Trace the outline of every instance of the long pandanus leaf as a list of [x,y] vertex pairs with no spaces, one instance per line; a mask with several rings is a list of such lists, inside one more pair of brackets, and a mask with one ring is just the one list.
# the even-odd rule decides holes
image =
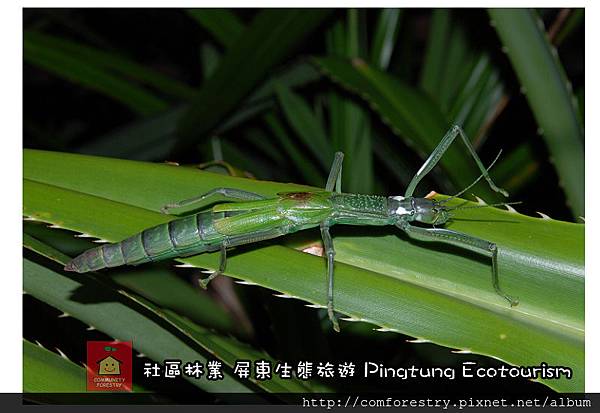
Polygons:
[[[520,298],[520,305],[511,309],[493,290],[490,280],[490,262],[476,254],[434,243],[412,242],[395,229],[363,227],[333,227],[336,254],[334,306],[352,320],[370,322],[387,331],[395,331],[467,352],[489,355],[515,365],[538,365],[542,362],[573,368],[573,379],[543,380],[546,385],[561,391],[583,391],[584,346],[583,267],[584,225],[527,217],[515,212],[489,208],[459,210],[449,228],[495,242],[499,249],[499,272],[502,289]],[[313,189],[297,185],[258,181],[203,172],[190,168],[49,152],[26,150],[24,169],[24,214],[31,218],[112,241],[117,241],[170,218],[157,212],[162,205],[220,187],[233,187],[272,196],[279,192]],[[252,245],[229,257],[227,274],[319,305],[325,304],[324,259],[295,250],[275,242]],[[219,265],[215,253],[179,259],[189,265],[212,269]],[[319,246],[318,230],[309,241],[297,248]]]

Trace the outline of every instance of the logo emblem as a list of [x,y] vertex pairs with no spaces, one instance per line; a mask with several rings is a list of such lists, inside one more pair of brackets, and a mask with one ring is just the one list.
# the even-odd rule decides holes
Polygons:
[[106,391],[113,392],[132,391],[132,342],[87,341],[87,391]]

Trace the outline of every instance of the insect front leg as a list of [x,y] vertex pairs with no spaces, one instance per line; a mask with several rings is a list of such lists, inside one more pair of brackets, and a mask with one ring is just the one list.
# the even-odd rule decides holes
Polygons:
[[344,156],[342,152],[336,152],[335,156],[330,172],[326,185],[326,191],[333,192],[335,185],[335,192],[341,193],[341,182],[342,164]]
[[437,164],[457,136],[460,136],[463,142],[469,151],[475,161],[483,176],[487,181],[492,190],[500,193],[506,197],[508,197],[508,193],[503,189],[496,186],[489,175],[487,170],[484,166],[477,154],[470,141],[460,126],[454,125],[446,134],[442,139],[438,145],[413,178],[407,188],[405,193],[405,197],[412,196],[418,184]]
[[334,330],[338,332],[340,331],[338,322],[334,314],[333,298],[334,264],[334,260],[335,252],[333,242],[329,231],[329,227],[327,223],[323,222],[320,226],[325,252],[327,259],[327,298],[327,309],[329,318],[333,325]]
[[438,241],[454,245],[480,253],[490,257],[492,262],[492,283],[497,294],[504,298],[510,303],[511,307],[518,305],[518,299],[507,294],[500,288],[498,274],[497,254],[498,250],[496,244],[465,234],[447,229],[431,228],[423,228],[410,225],[409,223],[404,222],[396,225],[408,234],[412,238],[424,241]]
[[206,289],[210,281],[218,276],[223,274],[226,268],[227,254],[227,241],[222,243],[220,249],[220,258],[219,269],[215,271],[211,272],[209,276],[203,279],[198,280],[199,285],[204,289]]
[[177,202],[168,204],[161,207],[161,212],[167,214],[169,210],[184,207],[205,201],[210,198],[219,195],[223,196],[227,198],[247,201],[260,200],[265,199],[264,196],[251,192],[238,189],[221,187],[222,188],[217,188],[198,196]]

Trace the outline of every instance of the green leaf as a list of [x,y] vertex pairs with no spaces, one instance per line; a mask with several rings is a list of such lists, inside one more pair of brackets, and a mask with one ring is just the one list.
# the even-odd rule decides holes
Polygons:
[[[329,94],[329,105],[330,133],[335,150],[344,152],[345,172],[342,177],[342,187],[345,191],[363,193],[372,193],[374,180],[372,142],[372,130],[369,114],[365,108],[335,90]],[[352,58],[361,55],[361,42],[359,36],[358,17],[355,10],[348,10],[346,24],[339,21],[327,32],[327,49],[330,54]]]
[[[493,291],[490,279],[490,263],[487,259],[462,249],[434,243],[412,242],[395,229],[335,226],[333,230],[336,251],[335,296],[336,309],[352,318],[453,348],[494,357],[515,365],[538,365],[542,362],[573,368],[572,380],[544,380],[545,384],[560,391],[582,391],[584,378],[583,225],[530,217],[493,208],[458,210],[449,228],[498,243],[501,288],[520,299],[520,305],[512,308]],[[273,196],[278,192],[310,189],[302,186],[250,180],[213,174],[180,167],[48,152],[26,150],[24,166],[24,215],[65,228],[86,233],[115,242],[145,228],[170,219],[156,212],[165,203],[190,197],[220,186],[233,187]],[[324,259],[271,243],[260,243],[228,259],[227,274],[317,304],[325,304],[323,280],[325,265]],[[202,268],[216,269],[218,257],[213,253],[178,260]],[[309,244],[319,243],[317,230]],[[45,292],[54,284],[43,285]]]
[[90,247],[91,243],[83,238],[77,237],[73,237],[69,231],[62,231],[55,228],[49,228],[46,224],[33,221],[25,221],[23,224],[23,234],[33,238],[69,256],[77,255]]
[[200,50],[202,69],[203,79],[206,80],[210,78],[214,73],[218,67],[219,62],[221,58],[221,53],[210,43],[206,42],[200,46]]
[[[33,296],[114,337],[123,341],[132,341],[135,349],[158,362],[173,358],[191,361],[197,360],[206,363],[207,355],[198,343],[190,344],[185,332],[170,326],[165,327],[164,317],[155,311],[148,312],[148,307],[124,292],[111,290],[110,286],[99,282],[90,276],[67,277],[36,263],[24,259],[24,289]],[[248,392],[249,388],[236,380],[227,373],[224,380],[219,383],[203,380],[189,379],[193,384],[207,391],[219,392],[224,390],[242,392]]]
[[222,45],[226,47],[231,46],[245,29],[244,25],[234,13],[226,9],[190,9],[185,12],[212,34]]
[[117,74],[123,75],[130,79],[146,84],[167,95],[186,100],[192,99],[196,92],[192,87],[155,71],[113,52],[108,52],[67,39],[38,32],[27,30],[24,34],[25,39],[41,47],[58,52],[63,53],[70,58],[98,68],[106,69]]
[[109,154],[113,156],[137,160],[164,160],[173,148],[175,143],[175,129],[178,121],[186,110],[186,105],[166,110],[158,115],[135,121],[122,128],[104,135],[93,141],[84,144],[76,148],[76,152],[91,155],[104,155]]
[[493,116],[503,96],[503,87],[497,67],[493,65],[487,53],[478,50],[478,45],[472,41],[463,24],[453,16],[457,12],[446,9],[436,9],[432,12],[429,28],[429,37],[420,82],[422,89],[426,91],[433,100],[439,103],[441,109],[452,123],[461,125],[465,131],[473,140],[476,148],[481,145],[485,137],[480,134],[485,131],[487,123]]
[[35,251],[39,254],[54,261],[59,262],[67,261],[71,258],[59,251],[49,246],[43,242],[28,234],[24,232],[23,237],[23,246],[33,251]]
[[[31,261],[24,259],[24,289],[35,297],[108,334],[121,341],[132,341],[135,349],[158,362],[173,358],[185,361],[199,361],[204,364],[209,359],[217,357],[232,369],[237,359],[268,359],[268,356],[232,338],[222,337],[183,318],[170,310],[162,310],[141,297],[137,297],[122,290],[113,290],[109,284],[104,284],[91,275],[73,277],[60,274]],[[252,388],[239,381],[228,370],[224,370],[224,379],[217,381],[188,378],[191,383],[209,392],[249,392]],[[251,378],[248,380],[270,392],[305,392],[310,390],[303,382],[294,380],[285,380],[275,377],[269,381],[258,381]],[[63,265],[68,261],[59,261]]]
[[324,168],[327,168],[333,158],[333,153],[330,142],[324,130],[323,126],[303,99],[284,86],[280,84],[276,86],[276,92],[284,114],[287,120],[305,145]]
[[[345,125],[343,113],[343,99],[338,93],[332,92],[329,96],[330,118],[330,130],[333,147],[345,151],[344,147],[347,136],[344,127]],[[346,45],[346,39],[344,23],[338,19],[326,33],[326,40],[327,50],[330,55],[347,56]]]
[[446,9],[434,9],[431,15],[429,37],[426,49],[424,62],[420,81],[420,85],[422,89],[429,93],[430,97],[435,97],[441,86],[442,74],[445,66],[444,61],[447,50],[447,42],[450,31],[450,12]]
[[[232,141],[224,140],[218,144],[222,147],[222,158],[227,159],[229,164],[236,165],[236,168],[240,173],[230,175],[252,178],[259,177],[263,179],[271,179],[275,176],[274,172],[278,169],[270,160],[263,157],[261,153],[257,151],[249,151],[242,147],[238,141]],[[211,167],[208,171],[213,172],[222,173],[223,169],[217,170]]]
[[82,393],[86,392],[86,372],[84,368],[64,358],[59,355],[23,339],[23,391],[33,393],[59,393],[63,392],[70,393]]
[[583,127],[584,125],[585,127],[585,90],[582,86],[576,91],[577,107],[577,112],[579,121]]
[[375,31],[375,34],[371,48],[371,62],[377,67],[384,70],[388,68],[392,53],[396,42],[396,38],[399,28],[399,19],[401,15],[401,9],[384,9],[380,11]]
[[[173,312],[169,311],[166,315],[168,319],[183,330],[187,331],[195,339],[200,342],[204,342],[207,347],[217,352],[218,355],[232,370],[237,360],[268,360],[274,367],[275,361],[266,354],[253,348],[230,337],[225,337],[210,333],[205,329],[185,319]],[[310,392],[311,388],[309,384],[299,379],[282,379],[278,374],[273,374],[271,379],[266,381],[258,380],[252,377],[247,379],[268,392],[277,393],[303,393]]]
[[397,192],[401,192],[401,189],[407,187],[415,174],[411,170],[411,166],[402,153],[397,153],[387,140],[381,137],[376,135],[373,147],[379,163],[387,168],[387,173],[394,177],[400,186],[396,187]]
[[459,92],[454,96],[448,112],[448,117],[456,124],[462,125],[468,136],[475,137],[489,117],[493,115],[502,97],[504,88],[500,80],[497,68],[493,66],[488,55],[481,53],[475,60],[475,64],[463,84],[459,84]]
[[463,125],[464,129],[468,135],[474,137],[473,142],[475,149],[481,147],[485,141],[487,132],[497,119],[503,107],[504,103],[508,101],[508,97],[505,93],[505,86],[502,82],[499,73],[493,66],[489,65],[482,72],[477,84],[480,89],[474,89],[474,102],[466,116]]
[[581,26],[584,21],[585,15],[585,8],[577,8],[575,9],[571,9],[568,17],[564,25],[558,33],[555,38],[554,45],[559,46],[574,32]]
[[[34,344],[27,340],[23,339],[23,392],[28,393],[86,393],[86,371],[84,367],[76,364],[69,360],[39,345]],[[132,388],[134,392],[145,392],[146,390],[139,385],[133,384]]]
[[282,165],[287,162],[287,157],[270,137],[264,129],[254,128],[248,128],[245,139],[261,153],[266,156],[276,164],[278,165]]
[[503,95],[503,86],[500,80],[498,69],[492,64],[488,54],[477,49],[477,44],[471,41],[465,28],[460,21],[451,17],[456,13],[446,9],[434,9],[431,16],[427,48],[420,81],[421,86],[435,102],[439,102],[441,109],[452,123],[461,125],[465,131],[474,141],[475,147],[480,145],[484,137],[480,135],[485,124],[493,115]]
[[440,86],[433,96],[436,101],[440,103],[441,107],[444,112],[448,111],[460,89],[460,85],[467,79],[475,64],[475,56],[471,52],[470,46],[468,43],[468,35],[465,29],[461,24],[451,24],[451,29],[449,33],[445,47],[445,54],[442,65],[441,82]]
[[270,113],[265,116],[265,120],[273,135],[273,136],[279,143],[289,157],[290,160],[296,168],[298,172],[303,178],[305,182],[313,185],[317,185],[322,182],[323,179],[315,168],[311,161],[298,149],[293,141],[288,135],[282,123],[277,117]]
[[332,11],[324,9],[269,9],[259,12],[253,21],[233,45],[227,50],[215,74],[204,84],[197,97],[193,100],[190,108],[178,124],[179,150],[186,148],[208,137],[208,133],[216,127],[219,123],[267,74],[272,67],[279,63],[293,51],[307,35],[314,31]]
[[430,96],[436,96],[441,86],[442,73],[444,69],[444,58],[446,51],[446,43],[450,29],[450,12],[446,9],[434,9],[431,14],[431,20],[429,26],[429,38],[425,52],[425,59],[421,73],[420,85],[423,90],[429,93]]
[[[184,113],[188,110],[189,106],[182,105],[150,118],[139,120],[125,127],[79,147],[77,151],[84,154],[97,155],[110,154],[114,156],[137,160],[162,160],[167,159],[176,142],[175,131],[177,123]],[[320,76],[313,67],[305,63],[299,63],[265,82],[253,93],[215,130],[215,134],[223,134],[238,125],[260,114],[273,105],[274,85],[278,83],[284,84],[291,88],[298,87],[317,80]]]
[[575,107],[575,101],[570,84],[565,74],[555,48],[548,42],[542,23],[533,10],[527,9],[490,9],[489,14],[515,71],[539,127],[539,131],[546,142],[561,183],[574,216],[584,216],[584,164],[583,131]]
[[167,106],[165,102],[147,91],[106,71],[104,67],[99,66],[92,61],[73,56],[65,50],[56,49],[45,44],[36,36],[30,34],[24,37],[24,61],[39,67],[65,79],[82,85],[114,99],[120,102],[138,114],[146,116],[163,111]]
[[[506,156],[499,160],[498,164],[494,167],[495,175],[502,187],[511,192],[515,192],[525,188],[527,184],[532,182],[537,175],[539,175],[540,169],[540,163],[536,158],[536,149],[531,143],[523,143],[516,148]],[[515,165],[519,166],[517,171],[515,171]]]
[[[335,81],[361,96],[381,116],[383,121],[391,127],[392,131],[402,137],[423,158],[429,155],[437,145],[449,128],[449,123],[434,102],[424,94],[386,73],[372,67],[360,59],[349,60],[333,57],[315,58],[316,64]],[[478,176],[479,172],[464,145],[459,140],[450,146],[440,161],[445,173],[454,185],[450,190],[466,187]],[[475,187],[474,192],[488,200],[497,198],[487,186],[481,184]]]

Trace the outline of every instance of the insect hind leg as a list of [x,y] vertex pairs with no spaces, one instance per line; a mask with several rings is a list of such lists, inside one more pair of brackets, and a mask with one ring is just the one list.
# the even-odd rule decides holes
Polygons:
[[278,237],[287,233],[289,229],[284,227],[276,228],[263,231],[257,231],[245,234],[225,238],[220,246],[220,260],[219,269],[215,271],[207,271],[210,275],[203,279],[198,280],[199,285],[204,289],[206,289],[210,281],[216,277],[223,274],[226,270],[227,256],[227,248],[266,240]]
[[198,284],[204,289],[206,290],[210,281],[225,272],[227,259],[227,243],[225,242],[221,244],[220,253],[220,258],[219,269],[215,271],[212,271],[208,277],[198,280]]
[[334,264],[334,260],[335,252],[333,242],[329,231],[329,227],[326,223],[322,223],[320,227],[326,256],[327,258],[327,282],[328,280],[327,289],[327,308],[328,316],[331,321],[336,332],[340,331],[339,325],[334,313],[333,298]]

